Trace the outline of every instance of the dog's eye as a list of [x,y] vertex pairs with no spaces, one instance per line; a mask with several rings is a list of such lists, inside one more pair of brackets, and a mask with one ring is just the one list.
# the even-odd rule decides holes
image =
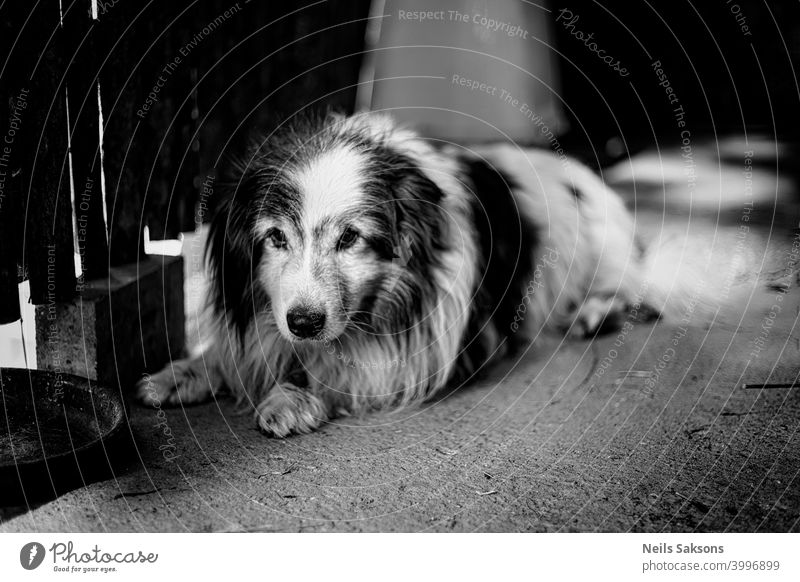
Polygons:
[[268,240],[275,248],[280,249],[286,248],[287,244],[286,234],[281,230],[276,228],[272,228],[267,231],[266,235]]
[[346,250],[350,248],[355,245],[358,240],[360,236],[359,232],[351,227],[349,227],[344,230],[337,244],[337,250],[341,251]]

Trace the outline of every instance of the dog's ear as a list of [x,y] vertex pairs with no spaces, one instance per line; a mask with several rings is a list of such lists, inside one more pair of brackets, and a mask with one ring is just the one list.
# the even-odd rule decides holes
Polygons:
[[[389,193],[393,236],[392,243],[395,258],[405,259],[410,269],[418,269],[420,274],[436,262],[439,253],[446,245],[447,216],[442,206],[443,192],[415,163],[405,156],[396,154],[384,157],[383,186]],[[399,256],[397,250],[402,250],[404,254]]]
[[255,270],[260,261],[263,247],[262,241],[255,235],[254,224],[253,200],[257,197],[260,186],[256,173],[242,162],[233,162],[228,169],[219,184],[221,198],[211,222],[206,249],[206,260],[208,265],[213,305],[217,315],[226,317],[228,326],[236,328],[241,340],[256,308],[265,300],[259,287],[254,284]]
[[433,270],[440,265],[441,251],[446,248],[447,232],[447,216],[442,206],[443,192],[413,161],[402,155],[386,153],[382,158],[379,184],[389,202],[385,204],[390,236],[392,271],[381,290],[374,306],[376,328],[381,326],[379,322],[403,320],[408,326],[422,314],[425,300],[436,296]]
[[393,191],[395,196],[397,229],[397,244],[406,251],[409,264],[417,268],[423,268],[436,260],[438,252],[445,248],[445,236],[447,216],[441,204],[444,195],[440,188],[417,167],[409,167],[395,184]]

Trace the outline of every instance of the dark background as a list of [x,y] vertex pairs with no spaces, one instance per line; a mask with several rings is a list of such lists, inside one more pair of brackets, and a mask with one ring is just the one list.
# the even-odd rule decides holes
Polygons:
[[[575,29],[594,33],[599,46],[622,61],[631,74],[623,80],[559,23],[554,24],[562,84],[563,96],[571,111],[566,111],[573,129],[565,141],[575,148],[598,147],[601,151],[608,138],[623,136],[631,151],[662,141],[678,140],[679,136],[672,109],[651,65],[658,59],[686,112],[687,127],[694,137],[739,134],[759,134],[792,141],[797,140],[798,78],[796,67],[800,56],[800,3],[787,1],[763,2],[745,0],[728,3],[724,0],[697,2],[683,0],[652,2],[600,2],[579,0],[550,5],[555,15],[562,6],[581,16]],[[731,7],[739,6],[752,35],[744,36]]]

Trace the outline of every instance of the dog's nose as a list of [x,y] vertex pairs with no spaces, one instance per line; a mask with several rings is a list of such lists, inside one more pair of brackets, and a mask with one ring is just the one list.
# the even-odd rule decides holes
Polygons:
[[290,331],[296,336],[300,338],[307,338],[315,336],[324,328],[326,319],[326,313],[303,307],[296,307],[289,310],[287,314],[287,323]]

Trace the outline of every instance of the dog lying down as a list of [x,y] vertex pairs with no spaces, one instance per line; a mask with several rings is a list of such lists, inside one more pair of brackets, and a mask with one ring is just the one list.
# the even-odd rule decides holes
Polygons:
[[206,251],[212,296],[208,310],[212,332],[201,355],[175,362],[138,384],[139,399],[152,405],[197,403],[226,388],[254,410],[258,428],[274,437],[310,432],[337,416],[402,406],[430,397],[448,384],[463,382],[516,347],[549,330],[580,336],[595,333],[600,325],[621,319],[633,305],[669,317],[684,310],[692,282],[680,280],[668,248],[643,249],[635,237],[633,220],[620,198],[586,167],[548,152],[500,145],[475,148],[441,147],[396,124],[386,115],[364,114],[348,117],[332,114],[320,119],[294,124],[253,147],[246,158],[233,166],[228,195],[212,222]]

